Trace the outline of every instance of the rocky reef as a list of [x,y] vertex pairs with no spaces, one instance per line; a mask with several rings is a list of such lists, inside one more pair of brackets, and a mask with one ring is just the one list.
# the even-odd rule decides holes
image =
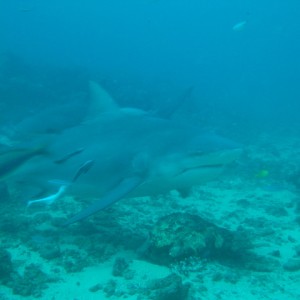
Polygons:
[[160,219],[152,229],[145,254],[150,260],[156,263],[167,265],[191,257],[200,257],[204,259],[215,260],[225,263],[236,263],[243,260],[248,249],[251,248],[250,242],[241,234],[237,232],[233,232],[215,225],[197,215],[193,215],[188,213],[173,213]]
[[11,278],[11,274],[13,273],[13,266],[11,261],[11,257],[8,251],[2,248],[0,250],[0,283],[4,284],[8,282]]

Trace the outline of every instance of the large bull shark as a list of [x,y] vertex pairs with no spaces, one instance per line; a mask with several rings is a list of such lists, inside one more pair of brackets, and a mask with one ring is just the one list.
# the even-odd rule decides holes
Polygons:
[[[65,194],[68,194],[96,199],[91,205],[68,220],[64,225],[68,225],[84,219],[109,206],[121,199],[127,197],[161,194],[173,189],[184,190],[216,177],[220,174],[224,166],[236,159],[241,152],[241,145],[212,133],[202,131],[196,126],[185,122],[161,118],[133,108],[120,108],[113,99],[106,95],[102,110],[95,118],[75,127],[64,130],[61,134],[53,136],[48,143],[47,151],[48,155],[37,156],[31,159],[18,175],[17,181],[49,189],[49,186],[58,185],[57,192],[46,197],[29,201],[29,205],[41,202],[51,202]],[[93,90],[101,94],[101,88],[94,83]]]

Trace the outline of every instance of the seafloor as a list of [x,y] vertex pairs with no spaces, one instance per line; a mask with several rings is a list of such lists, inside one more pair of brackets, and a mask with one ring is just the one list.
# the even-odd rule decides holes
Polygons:
[[24,207],[16,190],[7,201],[1,204],[0,299],[43,299],[50,300],[67,299],[71,300],[118,299],[180,300],[189,299],[266,299],[279,300],[300,299],[300,196],[300,139],[292,135],[262,134],[257,140],[255,145],[248,145],[240,159],[225,170],[224,175],[213,182],[194,188],[190,195],[181,196],[178,192],[172,191],[167,195],[156,198],[138,198],[122,200],[111,208],[86,221],[64,228],[60,227],[61,222],[85,205],[77,199],[66,197],[56,202],[50,207]]

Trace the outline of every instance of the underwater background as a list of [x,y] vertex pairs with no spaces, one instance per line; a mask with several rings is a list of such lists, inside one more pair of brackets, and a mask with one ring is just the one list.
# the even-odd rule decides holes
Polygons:
[[[300,46],[297,39],[299,35],[299,1],[266,1],[262,4],[254,1],[164,1],[74,1],[53,1],[21,0],[17,1],[1,1],[1,46],[1,52],[12,52],[33,67],[70,68],[81,68],[97,73],[128,86],[138,82],[141,89],[174,93],[189,86],[195,87],[195,95],[198,99],[199,112],[206,115],[214,111],[217,120],[228,117],[233,122],[251,122],[251,126],[261,126],[268,123],[268,127],[298,125],[299,93],[297,86],[300,62],[298,56]],[[242,28],[234,30],[233,27],[240,22],[246,22]]]
[[[300,2],[296,0],[283,1],[227,0],[181,0],[52,0],[0,0],[0,209],[1,213],[0,228],[0,299],[159,299],[300,299],[300,198],[299,194],[300,184],[300,87]],[[126,199],[86,223],[62,230],[59,225],[60,219],[78,211],[79,204],[70,197],[46,209],[27,209],[24,197],[13,184],[7,181],[2,157],[13,149],[13,134],[23,135],[22,123],[54,106],[64,104],[72,106],[72,119],[63,119],[67,123],[81,123],[83,105],[88,97],[88,80],[98,81],[121,106],[133,107],[148,111],[168,111],[168,106],[179,110],[181,122],[187,120],[206,130],[211,130],[242,144],[244,148],[242,155],[225,169],[224,173],[214,180],[196,188],[187,196],[174,191],[154,199],[150,197]],[[44,118],[45,126],[57,116],[54,112],[50,119]]]

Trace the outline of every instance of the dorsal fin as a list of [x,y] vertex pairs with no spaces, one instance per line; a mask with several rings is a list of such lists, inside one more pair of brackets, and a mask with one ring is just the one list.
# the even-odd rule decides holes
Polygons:
[[94,81],[89,81],[90,106],[87,121],[91,120],[95,120],[103,114],[107,114],[133,115],[131,116],[138,115],[144,115],[148,113],[143,110],[138,108],[126,107],[121,108],[108,92],[104,89],[101,85]]
[[108,92],[104,89],[101,85],[94,81],[89,81],[89,86],[90,102],[90,108],[89,117],[90,119],[95,118],[104,113],[115,113],[119,112],[120,109],[118,105]]

